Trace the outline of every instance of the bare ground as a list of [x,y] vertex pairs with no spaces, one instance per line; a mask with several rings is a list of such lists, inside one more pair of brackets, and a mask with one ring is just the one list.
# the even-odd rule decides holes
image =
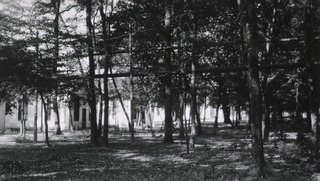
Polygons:
[[249,133],[245,130],[236,130],[228,128],[221,128],[217,131],[208,126],[205,130],[205,134],[197,137],[195,148],[188,154],[184,140],[175,139],[175,144],[163,144],[161,133],[156,133],[157,137],[152,137],[150,133],[136,133],[135,143],[131,145],[129,134],[110,134],[110,147],[97,147],[89,144],[89,131],[64,132],[60,135],[50,134],[51,147],[45,147],[43,140],[43,133],[38,134],[40,142],[32,143],[32,131],[28,134],[26,140],[19,139],[16,132],[9,132],[4,135],[0,135],[0,180],[270,180],[316,180],[320,169],[320,159],[311,154],[309,150],[301,148],[289,135],[284,142],[274,138],[265,145],[265,155],[268,168],[266,179],[258,178],[256,166],[250,153],[251,147]]

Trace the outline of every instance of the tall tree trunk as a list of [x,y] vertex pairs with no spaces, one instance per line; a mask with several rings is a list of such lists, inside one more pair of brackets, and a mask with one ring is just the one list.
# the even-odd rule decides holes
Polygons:
[[[247,23],[245,23],[245,18],[246,4],[248,0],[239,0],[237,1],[239,13],[240,27],[240,39],[243,40],[243,43],[241,43],[241,55],[240,57],[243,64],[249,64],[248,61],[248,49],[249,51],[248,45],[250,45],[246,42],[248,42],[247,38],[248,40],[247,34],[246,34],[248,31]],[[251,130],[251,120],[249,117],[247,128],[247,130]],[[248,80],[249,75],[248,74],[250,73],[246,72],[245,75],[245,76]]]
[[[269,103],[267,96],[268,95],[264,95],[264,99],[263,110],[264,114],[263,118],[264,124],[264,133],[263,137],[265,141],[268,141],[269,140],[270,124],[270,112]],[[268,94],[267,92],[266,94]]]
[[53,106],[54,119],[55,123],[55,133],[56,135],[60,135],[62,133],[61,131],[60,122],[59,113],[58,98],[58,94],[57,89],[54,93],[53,98],[52,96]]
[[[222,109],[224,117],[224,123],[227,124],[231,124],[233,128],[232,120],[231,122],[230,115],[230,106],[228,104],[230,103],[227,101],[228,100],[223,98],[222,103]],[[225,93],[223,93],[223,97],[226,97]]]
[[38,115],[38,93],[36,93],[35,103],[34,118],[34,132],[33,141],[36,142],[37,142],[37,133],[38,127],[37,123]]
[[252,1],[247,1],[247,7],[249,24],[247,31],[247,35],[245,39],[247,43],[250,47],[248,50],[248,79],[249,91],[250,109],[250,113],[249,118],[253,125],[252,130],[251,128],[252,134],[252,153],[255,160],[259,169],[259,174],[258,172],[259,177],[266,177],[265,170],[266,165],[265,163],[263,143],[262,132],[261,107],[260,92],[260,88],[258,64],[257,39],[257,25],[255,1],[251,0]]
[[[98,102],[99,106],[99,110],[98,115],[99,116],[98,121],[98,137],[100,137],[101,139],[102,135],[102,127],[103,111],[103,97],[102,90],[101,93],[99,96],[99,104]],[[101,89],[101,85],[100,84],[100,89]]]
[[43,121],[44,123],[43,116],[43,108],[44,110],[43,105],[41,101],[41,103],[40,110],[41,108],[40,115],[40,124],[41,122],[40,127],[40,131],[43,132]]
[[[262,120],[264,124],[263,137],[265,141],[269,141],[270,122],[270,118],[269,97],[270,92],[268,86],[269,82],[268,81],[268,77],[271,71],[267,70],[264,74],[262,85],[262,109],[263,115]],[[265,49],[265,65],[270,64],[274,61],[272,59],[273,51],[273,47],[271,43],[270,42],[270,38],[274,37],[274,29],[273,25],[275,24],[276,8],[276,7],[275,3],[271,14],[267,12],[266,14],[267,14],[269,21],[266,22],[265,35],[266,44]]]
[[47,103],[50,104],[49,103],[49,99],[47,99],[47,102],[45,100],[43,96],[43,93],[40,92],[40,95],[43,107],[44,107],[45,119],[44,117],[45,129],[45,142],[47,147],[50,147],[49,139],[48,130],[48,121],[49,117]]
[[[162,83],[164,86],[165,111],[165,135],[163,141],[165,143],[173,143],[173,138],[172,131],[173,133],[172,126],[173,121],[172,118],[172,83],[171,76],[168,72],[162,79]],[[163,35],[164,39],[165,47],[170,47],[171,45],[171,4],[171,0],[166,0],[165,3],[165,10],[164,27],[164,31]],[[165,52],[164,61],[164,65],[167,71],[169,72],[171,68],[171,49],[166,49]]]
[[26,136],[26,122],[28,118],[28,100],[26,95],[24,92],[21,102],[21,106],[20,109],[21,107],[20,115],[21,113],[20,129],[20,136],[24,139]]
[[[197,121],[197,99],[196,80],[196,70],[197,48],[196,50],[197,44],[196,40],[197,36],[197,16],[196,9],[193,9],[193,31],[194,37],[192,48],[191,70],[191,80],[190,84],[191,94],[191,111],[190,109],[191,115],[191,124],[190,143],[190,147],[193,148],[195,143],[195,137],[197,133],[196,122]],[[194,0],[193,3],[196,3]],[[201,123],[200,123],[200,127],[201,127]],[[198,127],[199,125],[199,124],[197,124]]]
[[[56,1],[52,1],[54,9],[55,18],[54,19],[54,55],[55,59],[54,68],[54,74],[56,77],[57,71],[57,66],[60,59],[59,56],[59,26],[60,8],[60,0],[54,0]],[[52,98],[53,100],[53,108],[55,127],[55,134],[59,135],[59,134],[63,133],[61,131],[59,114],[58,99],[58,88],[57,81],[54,89],[54,93]]]
[[184,137],[184,130],[185,132],[184,125],[183,117],[184,113],[184,99],[182,89],[182,75],[179,75],[179,94],[178,92],[179,100],[178,108],[177,115],[178,113],[177,117],[180,124],[179,136],[182,140]]
[[[38,95],[39,95],[37,90],[34,92],[36,92],[36,96],[35,100],[36,102],[34,114],[34,137],[33,141],[36,142],[37,142],[37,137],[38,127],[37,123],[38,115],[38,99],[39,99]],[[40,56],[39,49],[39,33],[37,30],[36,35],[36,47],[35,45],[36,51],[37,59],[40,60],[42,59],[38,57],[40,57],[39,54]],[[37,67],[36,67],[37,69],[39,68]]]
[[191,92],[191,104],[190,117],[191,125],[190,142],[190,147],[193,148],[195,143],[195,137],[197,133],[196,130],[196,114],[197,110],[196,99],[196,89],[195,85],[196,79],[195,70],[196,72],[195,63],[195,57],[196,59],[195,50],[195,43],[193,46],[191,68],[191,80],[190,84]]
[[131,123],[129,125],[130,129],[129,129],[131,136],[131,142],[134,143],[134,91],[133,74],[132,69],[133,69],[132,52],[132,40],[131,29],[131,25],[129,22],[129,39],[128,43],[129,53],[130,73],[130,107],[130,117]]
[[220,105],[219,102],[216,106],[216,111],[214,124],[214,128],[218,128],[218,123],[219,111]]
[[319,126],[320,120],[320,82],[319,84],[320,78],[320,72],[319,74],[320,65],[314,62],[320,57],[318,50],[319,50],[319,43],[313,41],[315,35],[313,22],[314,20],[314,14],[317,8],[318,8],[314,0],[308,0],[306,5],[305,14],[305,25],[304,29],[305,37],[305,54],[306,72],[308,72],[309,99],[309,103],[310,111],[312,134],[314,147],[313,151],[315,154],[319,154],[320,144],[320,124]]
[[74,121],[73,123],[74,118],[72,110],[72,107],[69,99],[68,110],[69,108],[69,124],[70,132],[73,133],[74,131]]
[[[203,110],[204,113],[203,118],[203,122],[207,121],[206,120],[206,116],[207,102],[207,95],[205,95],[205,99],[204,102],[205,100],[204,105],[204,112]],[[206,85],[206,90],[207,88],[207,83]]]
[[188,136],[189,127],[188,129],[189,126],[186,118],[185,121],[185,134],[186,140],[187,154],[189,154],[190,147],[189,134]]
[[[218,79],[217,83],[218,83],[217,91],[219,92],[217,92],[218,98],[217,96],[216,111],[214,124],[214,128],[218,128],[218,125],[219,111],[222,100],[222,95],[221,97],[222,89],[221,77],[222,76],[218,75]],[[211,82],[211,86],[213,87],[213,85]]]
[[101,21],[102,25],[103,41],[104,49],[104,58],[105,62],[104,69],[104,97],[105,101],[104,118],[103,140],[103,144],[104,146],[108,146],[109,142],[108,140],[109,124],[109,96],[108,77],[108,72],[110,64],[110,59],[108,50],[109,50],[108,46],[107,35],[106,15],[107,5],[107,1],[101,0],[100,1],[100,9],[99,7],[101,17],[102,17]]
[[95,74],[95,64],[93,52],[93,26],[91,21],[92,13],[92,0],[86,0],[86,16],[87,36],[87,41],[89,60],[89,89],[88,100],[91,113],[90,115],[90,119],[91,139],[91,144],[95,145],[99,145],[99,140],[97,132],[96,108],[96,101],[95,86],[94,82]]
[[236,109],[237,114],[236,118],[237,116],[236,121],[236,127],[238,127],[240,123],[241,119],[241,107],[239,103],[236,107],[237,111]]
[[202,125],[201,124],[201,120],[200,116],[199,109],[196,109],[196,114],[197,128],[197,135],[199,135],[203,134]]
[[226,78],[222,77],[224,76],[219,76],[218,84],[219,88],[219,98],[218,98],[222,108],[224,119],[224,123],[227,124],[231,124],[232,128],[233,126],[233,125],[230,118],[230,114],[229,97],[227,91],[225,87]]
[[[102,90],[101,81],[99,78],[98,83],[99,97],[98,106],[99,104],[98,119],[98,128],[97,126],[98,137],[101,138],[102,132],[102,120],[103,110],[102,112],[103,106],[103,98],[102,100],[103,95]],[[100,74],[100,65],[101,64],[97,63],[97,67],[98,71],[97,73]]]
[[26,121],[28,121],[24,119],[22,123],[23,125],[22,126],[23,130],[22,128],[23,131],[22,134],[23,132],[22,137],[25,138],[26,138]]
[[300,84],[298,80],[295,84],[295,94],[296,92],[295,99],[295,112],[294,121],[296,126],[297,124],[297,128],[296,128],[298,132],[297,140],[298,140],[303,137],[303,130],[304,126],[302,121],[300,108],[299,93],[300,93],[299,90],[299,86]]
[[153,131],[153,122],[151,110],[152,109],[151,107],[151,103],[149,102],[146,107],[145,111],[146,125],[148,129],[150,129],[151,134]]
[[[179,123],[179,138],[184,140],[185,136],[184,130],[185,132],[184,125],[184,106],[185,104],[183,92],[183,76],[184,75],[180,74],[178,76],[178,98],[177,115],[177,119]],[[177,51],[178,51],[177,55],[179,64],[180,72],[183,72],[185,68],[183,62],[182,57],[183,53],[182,46],[182,38],[181,34],[182,32],[181,28],[177,28],[176,33],[176,35],[178,43],[178,47],[179,47]],[[179,14],[183,14],[184,12],[184,1],[179,1],[179,2],[176,7]],[[179,24],[180,27],[183,25]]]
[[[311,110],[310,103],[309,103],[308,103],[306,107],[306,115],[307,123],[308,131],[311,132],[312,132],[312,127],[311,114]],[[311,97],[309,90],[310,92],[309,88],[309,84],[307,81],[307,88],[308,86],[306,93],[307,91],[307,96],[308,102],[310,102],[310,98],[311,100],[310,95]]]
[[280,138],[282,140],[284,137],[284,125],[283,110],[280,108],[278,108],[277,111],[278,117],[277,115],[278,119],[277,121],[278,121],[279,132]]
[[264,75],[264,79],[262,83],[262,94],[263,92],[262,99],[262,122],[264,125],[263,133],[263,137],[264,141],[268,141],[269,140],[270,122],[270,115],[269,100],[268,102],[269,96],[268,85],[267,76],[269,75]]

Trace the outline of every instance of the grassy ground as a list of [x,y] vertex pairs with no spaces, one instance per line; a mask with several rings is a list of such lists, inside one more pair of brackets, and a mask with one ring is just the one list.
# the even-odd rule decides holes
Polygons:
[[[40,143],[31,143],[31,133],[27,136],[27,140],[17,139],[18,135],[12,132],[0,136],[0,180],[149,180],[262,180],[257,178],[257,170],[250,152],[251,145],[249,133],[245,130],[238,130],[223,128],[217,130],[207,127],[204,135],[197,137],[195,148],[191,150],[188,155],[186,151],[185,140],[175,139],[175,144],[162,144],[161,133],[156,133],[157,137],[151,137],[151,133],[136,133],[136,143],[131,145],[129,134],[110,134],[110,147],[94,147],[89,144],[89,131],[78,131],[74,133],[66,132],[61,135],[50,135],[52,147],[45,148],[42,133],[38,134]],[[289,136],[285,141],[274,140],[265,144],[265,155],[268,166],[268,180],[311,180],[316,178],[315,173],[320,173],[320,159],[313,156],[306,150],[296,145]]]

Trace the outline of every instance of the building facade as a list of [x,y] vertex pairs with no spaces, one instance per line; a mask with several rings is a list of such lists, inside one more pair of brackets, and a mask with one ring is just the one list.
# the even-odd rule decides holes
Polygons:
[[[79,102],[75,103],[71,109],[66,105],[60,103],[59,110],[60,126],[62,130],[66,130],[70,129],[72,124],[74,130],[89,129],[90,127],[90,109],[87,103],[80,100]],[[141,109],[136,109],[134,115],[135,128],[138,129],[151,128],[160,130],[164,128],[164,109],[151,105],[141,111]],[[110,129],[116,129],[122,131],[128,131],[128,119],[119,101],[111,101],[109,104],[109,125]],[[38,130],[44,130],[44,109],[40,99],[37,106],[36,105],[36,101],[30,101],[27,106],[26,130],[32,130],[34,127],[35,113],[37,113],[37,124]],[[5,115],[5,105],[3,102],[0,106],[0,133],[4,133],[6,129],[20,129],[21,110],[17,109],[13,109],[11,114]],[[200,113],[201,121],[212,125],[216,116],[216,110],[207,105],[206,110],[200,108]],[[51,108],[48,123],[49,130],[53,130],[55,127],[53,110]],[[130,102],[126,100],[123,103],[128,116],[130,116]],[[102,117],[99,118],[100,107],[97,103],[97,122],[101,118],[103,124],[104,116],[102,111]],[[188,106],[185,111],[184,119],[189,120],[190,113],[190,109]],[[221,109],[218,113],[219,122],[223,122],[223,114]],[[174,123],[176,127],[179,123]],[[247,115],[243,114],[244,118]],[[103,112],[104,107],[103,105],[102,110]]]

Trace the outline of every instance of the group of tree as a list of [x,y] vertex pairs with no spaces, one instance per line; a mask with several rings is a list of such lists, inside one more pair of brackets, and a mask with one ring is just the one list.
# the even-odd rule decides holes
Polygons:
[[[315,154],[319,152],[320,135],[319,130],[319,108],[320,104],[319,87],[319,45],[320,17],[318,0],[301,1],[297,0],[284,1],[270,0],[266,1],[240,0],[236,1],[184,0],[138,0],[102,0],[96,1],[88,0],[66,1],[60,0],[42,1],[36,0],[26,9],[8,3],[14,11],[0,12],[1,19],[0,48],[0,98],[7,102],[8,107],[15,105],[17,95],[37,100],[39,95],[46,108],[51,105],[55,116],[56,134],[61,133],[58,108],[59,96],[66,98],[65,102],[69,103],[80,89],[86,93],[85,99],[90,107],[91,143],[97,145],[101,137],[103,145],[108,145],[108,118],[110,101],[131,99],[131,115],[126,114],[132,141],[134,143],[134,124],[132,118],[133,108],[143,112],[147,111],[149,106],[163,107],[165,111],[165,134],[163,142],[173,143],[172,129],[173,121],[178,121],[180,126],[180,138],[187,137],[188,148],[194,146],[196,135],[202,132],[199,114],[201,106],[211,106],[223,110],[224,121],[234,127],[238,126],[242,110],[249,113],[249,126],[251,130],[253,142],[253,155],[259,165],[262,176],[265,165],[263,153],[263,141],[268,141],[269,132],[273,129],[282,132],[285,128],[283,113],[287,112],[292,116],[291,123],[302,138],[306,132],[312,131]],[[97,103],[104,108],[105,119],[102,124],[102,112],[97,113]],[[185,117],[186,104],[190,106],[191,110],[189,122]],[[96,69],[101,66],[104,70],[102,75],[96,75]],[[83,61],[87,61],[88,69],[83,67]],[[215,127],[219,126],[216,117]],[[47,121],[49,112],[45,111]],[[86,32],[81,31],[86,26]],[[121,85],[124,89],[118,90]],[[235,115],[233,120],[231,113]]]

